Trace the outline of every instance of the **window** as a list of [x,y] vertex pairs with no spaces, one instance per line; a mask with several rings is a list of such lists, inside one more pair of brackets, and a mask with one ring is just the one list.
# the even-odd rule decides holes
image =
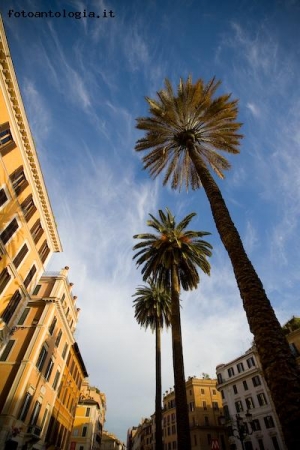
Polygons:
[[238,393],[237,386],[235,385],[233,385],[233,390],[234,394],[237,394]]
[[232,367],[228,369],[228,376],[230,377],[234,376],[234,368]]
[[257,398],[260,406],[263,406],[267,404],[267,401],[264,393],[261,393],[257,395]]
[[35,265],[33,265],[29,271],[24,281],[24,286],[27,288],[32,280],[34,276],[35,272],[36,274],[37,269]]
[[223,383],[222,374],[217,374],[218,383],[220,384]]
[[189,405],[189,411],[192,412],[195,410],[195,403],[194,402],[190,402]]
[[11,278],[11,276],[7,268],[5,268],[0,274],[0,294],[2,293],[9,282]]
[[0,207],[1,207],[7,202],[8,198],[6,191],[2,188],[0,190]]
[[54,317],[51,324],[49,328],[49,331],[50,335],[53,335],[54,330],[57,322],[57,318],[55,317]]
[[66,343],[63,350],[62,354],[62,358],[65,359],[68,348],[68,344]]
[[272,417],[273,416],[267,416],[263,418],[265,419],[264,420],[266,428],[271,428],[275,426],[274,421]]
[[36,401],[30,420],[30,425],[36,425],[40,411],[41,407],[42,406],[40,402]]
[[38,285],[34,288],[33,295],[37,295],[39,293],[41,286],[42,285]]
[[216,395],[216,390],[214,389],[212,389],[212,395]]
[[4,154],[15,148],[16,146],[11,133],[9,123],[7,122],[0,125],[0,150],[2,154]]
[[53,369],[54,363],[52,359],[50,359],[45,372],[45,378],[48,382],[49,381]]
[[205,425],[209,425],[209,417],[207,416],[204,417],[205,423]]
[[245,399],[247,409],[253,409],[255,407],[254,404],[252,397],[249,397]]
[[248,388],[247,381],[244,380],[243,382],[244,390],[248,390]]
[[275,450],[280,450],[280,447],[278,443],[277,438],[276,436],[272,436],[272,442]]
[[16,219],[13,219],[9,224],[3,231],[0,236],[3,243],[4,244],[6,244],[11,238],[19,227],[18,223]]
[[295,344],[294,343],[290,343],[290,345],[289,343],[290,349],[292,353],[295,357],[298,357],[299,356],[299,352]]
[[43,346],[41,350],[37,361],[36,366],[40,372],[41,372],[47,356],[48,351],[47,350],[45,346]]
[[44,263],[47,257],[50,252],[50,249],[46,240],[45,240],[41,246],[41,248],[39,250],[39,255],[41,259],[42,263]]
[[0,361],[6,361],[10,353],[15,342],[15,340],[9,340],[3,352],[0,357]]
[[58,347],[61,340],[62,334],[62,330],[59,330],[57,337],[56,336],[55,346]]
[[24,191],[24,190],[29,184],[25,176],[23,166],[21,166],[13,172],[10,176],[11,181],[16,194],[17,195]]
[[82,437],[85,437],[87,433],[87,426],[84,426],[82,430]]
[[202,402],[203,406],[203,409],[206,410],[207,410],[207,405],[206,401],[204,401]]
[[33,215],[37,209],[34,203],[32,195],[30,194],[21,204],[21,208],[22,208],[25,219],[28,222]]
[[17,324],[19,325],[23,325],[29,313],[30,309],[31,308],[25,308]]
[[228,405],[224,405],[223,408],[224,415],[226,420],[229,420],[230,419],[230,415]]
[[15,257],[13,261],[14,266],[17,268],[18,268],[21,263],[28,252],[29,250],[27,245],[25,244],[24,244],[18,253]]
[[16,309],[19,304],[22,297],[19,291],[16,291],[13,295],[7,306],[4,311],[2,318],[6,323],[8,323],[13,315]]
[[212,402],[213,409],[215,410],[219,410],[219,407],[218,402]]
[[265,450],[264,443],[263,445],[263,440],[262,439],[258,439],[259,450]]
[[85,416],[88,417],[90,416],[90,407],[87,407],[86,409]]
[[24,399],[21,409],[20,408],[19,419],[21,421],[25,421],[27,415],[32,399],[32,395],[28,392],[27,392]]
[[248,368],[254,367],[255,366],[255,362],[253,357],[251,357],[247,359],[247,362]]
[[39,219],[38,219],[33,226],[30,231],[31,231],[32,236],[35,243],[36,244],[37,244],[42,235],[44,231],[41,225],[41,223]]
[[60,376],[60,372],[58,369],[57,371],[54,378],[53,384],[52,386],[54,390],[56,390],[59,380]]
[[261,385],[261,381],[259,376],[258,375],[253,377],[252,378],[253,386],[256,387],[260,385]]
[[222,399],[225,399],[225,395],[223,390],[221,390],[221,395]]
[[237,369],[239,373],[244,372],[244,367],[242,362],[237,364]]
[[211,434],[207,434],[207,439],[208,445],[211,445],[212,437],[211,439]]
[[253,431],[260,431],[261,429],[260,423],[258,419],[253,419],[255,420],[252,420],[251,424]]
[[235,404],[236,412],[238,413],[243,411],[243,405],[241,401],[239,401],[235,402]]
[[204,394],[205,392],[205,390],[203,389],[201,389],[201,394]]

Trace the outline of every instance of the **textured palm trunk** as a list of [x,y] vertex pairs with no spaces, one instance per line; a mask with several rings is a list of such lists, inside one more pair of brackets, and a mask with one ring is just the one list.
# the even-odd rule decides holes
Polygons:
[[216,226],[222,241],[229,255],[231,261],[251,332],[253,333],[263,372],[271,394],[281,425],[286,445],[289,450],[300,449],[300,373],[285,337],[261,282],[246,253],[237,230],[231,218],[225,202],[217,185],[194,148],[190,147],[189,152],[209,201]]
[[172,307],[171,318],[172,338],[173,360],[174,381],[175,387],[176,420],[177,430],[177,450],[191,450],[191,446],[189,424],[189,419],[184,371],[184,367],[182,343],[180,311],[180,302],[179,298],[180,288],[177,267],[173,264],[171,275],[171,293]]
[[161,375],[161,330],[159,322],[158,317],[156,317],[156,386],[155,409],[155,442],[156,440],[155,449],[158,450],[163,450],[162,433],[162,398]]

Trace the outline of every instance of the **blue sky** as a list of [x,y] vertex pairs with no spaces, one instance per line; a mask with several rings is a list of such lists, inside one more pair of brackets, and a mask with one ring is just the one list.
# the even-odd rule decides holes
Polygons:
[[[174,84],[191,72],[193,79],[202,78],[207,81],[214,76],[223,81],[218,93],[231,92],[234,99],[239,97],[239,120],[243,122],[241,154],[230,158],[232,166],[225,179],[218,182],[249,256],[262,280],[281,324],[299,313],[300,149],[300,50],[299,43],[300,3],[296,0],[230,0],[194,0],[102,1],[10,0],[1,9],[15,68],[64,249],[63,253],[52,258],[49,269],[56,270],[68,265],[81,313],[76,336],[92,382],[107,394],[107,421],[104,427],[125,441],[127,429],[154,412],[154,335],[139,328],[133,316],[132,295],[142,279],[132,260],[133,234],[147,231],[146,222],[148,215],[168,206],[179,219],[193,211],[197,214],[190,227],[211,232],[209,239],[214,248],[211,277],[203,276],[198,290],[182,294],[182,323],[186,376],[201,376],[203,371],[215,377],[215,366],[238,356],[249,348],[252,340],[230,263],[217,234],[203,190],[179,193],[162,186],[161,179],[153,181],[142,168],[140,155],[134,151],[135,141],[143,135],[135,128],[135,117],[147,115],[147,106],[143,96],[155,96],[167,76]],[[8,16],[9,9],[18,11],[89,12],[102,16],[104,10],[114,12],[115,18],[32,18]],[[173,386],[170,332],[163,336],[163,391]]]

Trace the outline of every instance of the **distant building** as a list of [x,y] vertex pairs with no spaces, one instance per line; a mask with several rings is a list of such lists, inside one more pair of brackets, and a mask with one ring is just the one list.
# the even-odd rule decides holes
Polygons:
[[68,447],[71,450],[100,450],[101,446],[103,428],[105,420],[106,406],[106,400],[105,396],[98,388],[90,386],[88,380],[85,380],[81,388],[80,397],[77,406],[71,436],[69,441],[70,443]]
[[225,419],[231,435],[230,439],[231,449],[260,450],[286,450],[283,440],[280,426],[271,398],[267,385],[263,376],[258,356],[254,346],[243,355],[225,364],[218,365],[216,369],[218,381],[218,388],[221,392]]
[[[191,441],[192,449],[211,450],[213,441],[217,440],[221,450],[226,450],[228,447],[226,437],[226,429],[222,426],[220,418],[223,414],[222,401],[221,396],[216,387],[217,381],[210,379],[202,379],[194,377],[189,377],[186,383],[186,387],[189,415]],[[165,450],[173,450],[177,448],[176,412],[175,405],[175,393],[173,389],[165,393],[163,400],[164,409],[163,410],[163,438]]]
[[12,62],[3,24],[0,16],[0,351],[9,339],[9,335],[20,318],[29,300],[29,296],[43,272],[53,252],[58,252],[62,250],[53,213],[51,207],[34,143],[30,130]]
[[[222,425],[221,420],[223,416],[222,401],[221,396],[216,387],[217,381],[208,378],[204,379],[193,377],[189,377],[186,383],[186,387],[189,415],[191,442],[193,450],[211,450],[212,446],[217,441],[220,450],[225,450],[229,449],[226,428]],[[175,401],[175,394],[174,389],[165,392],[163,399],[162,424],[163,428],[163,442],[165,450],[177,450],[177,444],[176,414]],[[128,430],[128,450],[152,450],[155,446],[155,414],[151,418],[142,420],[138,426]]]
[[79,310],[76,306],[76,298],[72,293],[72,285],[67,279],[68,267],[57,273],[45,274],[40,280],[33,293],[0,357],[0,448],[9,450],[17,448],[28,449],[34,446],[35,450],[44,449],[53,445],[65,450],[72,429],[76,406],[79,399],[82,381],[87,377],[86,369],[73,335],[77,323]]
[[102,439],[101,450],[125,450],[125,444],[118,439],[115,435],[104,430],[103,432]]
[[298,317],[293,317],[283,326],[283,330],[285,334],[291,350],[293,354],[296,358],[297,363],[300,367],[300,318]]

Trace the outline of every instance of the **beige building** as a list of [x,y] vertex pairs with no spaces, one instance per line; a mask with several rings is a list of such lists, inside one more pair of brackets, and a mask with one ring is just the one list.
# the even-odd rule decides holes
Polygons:
[[[212,444],[217,440],[221,450],[226,450],[228,447],[226,435],[226,429],[222,426],[220,418],[223,414],[221,395],[216,388],[217,380],[207,379],[202,379],[194,377],[190,377],[186,383],[186,387],[189,415],[191,441],[192,449],[211,450]],[[165,450],[175,450],[177,446],[176,419],[175,400],[175,394],[173,388],[165,393],[163,400],[164,409],[163,412],[163,438]]]
[[77,322],[79,310],[76,306],[76,298],[72,293],[72,285],[67,279],[68,267],[57,273],[44,274],[41,278],[16,325],[14,331],[0,356],[0,448],[11,449],[19,447],[25,448],[44,449],[54,444],[62,449],[66,449],[75,416],[75,408],[80,396],[81,385],[87,374],[78,346],[73,338]]
[[101,446],[102,436],[106,410],[106,399],[104,393],[101,393],[99,389],[89,385],[87,378],[83,383],[81,388],[80,397],[76,409],[72,432],[69,441],[69,450],[100,450]]
[[53,252],[61,252],[61,246],[55,221],[37,155],[34,143],[27,120],[2,22],[0,17],[0,355],[2,346],[9,340],[9,336],[22,314],[32,291],[43,272]]
[[110,433],[107,431],[103,430],[102,439],[101,450],[125,450],[125,444],[118,439],[114,434]]

